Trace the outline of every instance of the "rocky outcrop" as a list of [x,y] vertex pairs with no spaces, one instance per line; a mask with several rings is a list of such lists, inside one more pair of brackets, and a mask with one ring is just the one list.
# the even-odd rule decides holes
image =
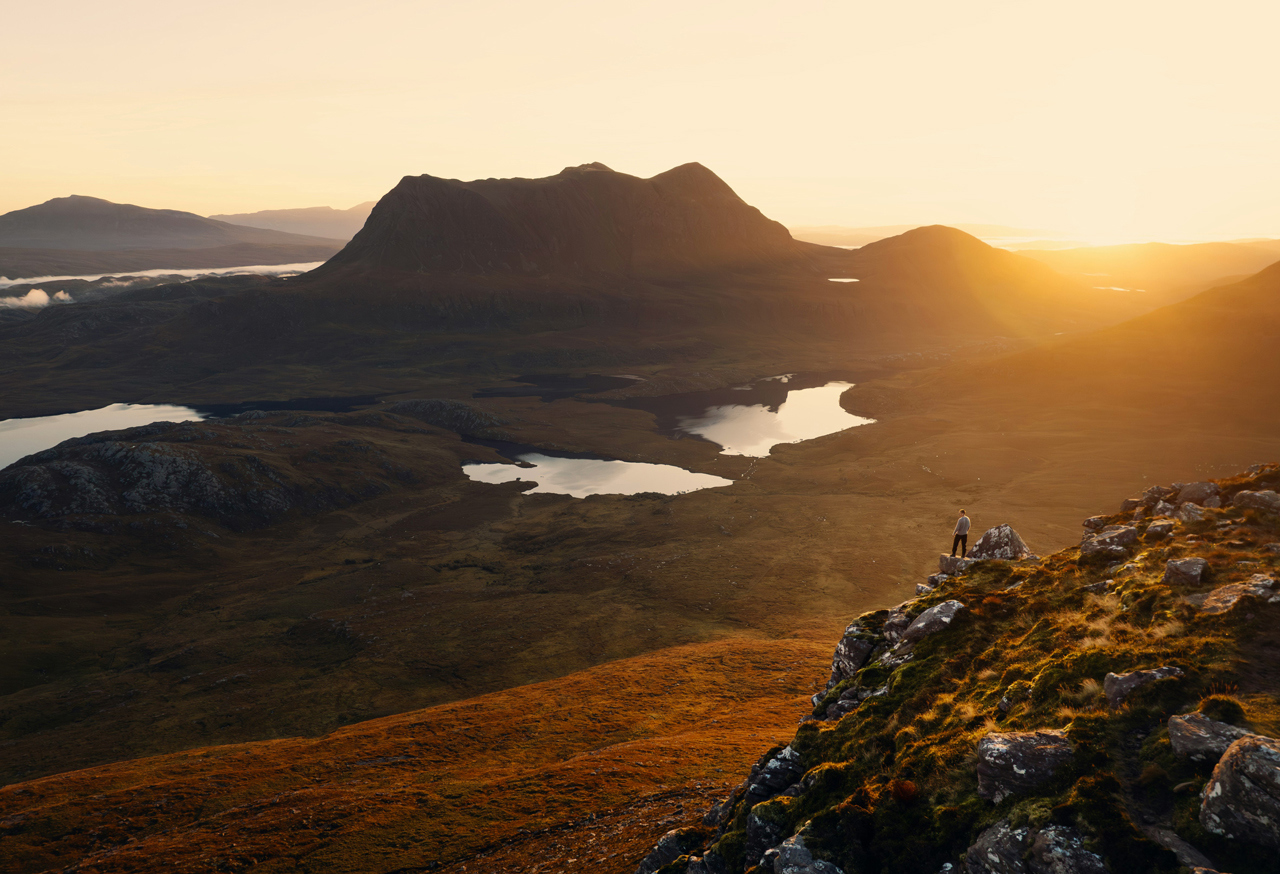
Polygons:
[[1178,490],[1176,500],[1178,504],[1189,503],[1199,505],[1205,505],[1206,501],[1216,498],[1220,495],[1220,488],[1216,483],[1208,482],[1198,482],[1182,485]]
[[965,604],[955,600],[949,600],[929,608],[920,614],[902,633],[900,640],[901,644],[912,644],[930,635],[949,627],[959,613],[965,609]]
[[1104,680],[1104,693],[1111,708],[1118,707],[1128,695],[1138,688],[1154,681],[1185,676],[1180,668],[1172,666],[1164,666],[1153,669],[1132,671],[1124,674],[1108,673]]
[[1204,789],[1199,819],[1207,830],[1226,837],[1246,841],[1275,850],[1280,850],[1280,741],[1260,736],[1248,736],[1233,742],[1219,761]]
[[762,868],[775,874],[843,874],[842,870],[830,862],[815,859],[806,845],[802,833],[789,838],[781,844],[766,851],[761,858],[760,864]]
[[747,817],[745,856],[747,869],[761,862],[765,853],[771,848],[775,846],[782,840],[783,832],[780,825],[760,816],[754,809]]
[[789,745],[774,755],[762,759],[753,770],[748,782],[746,798],[753,805],[771,799],[794,785],[804,773],[800,755]]
[[1073,756],[1073,747],[1062,730],[1039,730],[1035,731],[990,734],[980,740],[977,749],[978,758],[977,769],[979,796],[996,804],[1012,794],[1025,794],[1051,779],[1058,768],[1070,762]]
[[693,828],[682,828],[669,831],[663,836],[636,869],[636,874],[652,874],[662,867],[674,861],[681,856],[701,847],[707,835],[703,829]]
[[1198,586],[1209,563],[1204,558],[1192,558],[1168,560],[1162,580],[1165,585],[1186,587],[1191,586]]
[[1106,869],[1101,857],[1086,848],[1083,835],[1077,829],[1055,824],[1040,829],[1029,827],[1012,828],[1007,820],[1003,820],[984,831],[965,854],[965,874],[1105,874]]
[[1138,531],[1135,527],[1126,525],[1109,525],[1090,535],[1084,536],[1080,548],[1081,556],[1086,558],[1099,557],[1115,559],[1128,558],[1130,547],[1138,541]]
[[881,639],[866,626],[855,622],[847,627],[833,654],[830,676],[825,690],[818,697],[833,688],[841,682],[854,676],[866,663],[871,653]]
[[1002,560],[1013,561],[1035,557],[1015,530],[1007,524],[1002,524],[986,531],[969,551],[968,558],[976,560]]
[[385,408],[385,412],[411,417],[429,424],[464,435],[494,440],[512,440],[511,435],[502,428],[510,424],[509,420],[494,415],[460,401],[444,399],[409,399],[390,404]]
[[1239,492],[1233,497],[1232,506],[1244,509],[1255,509],[1273,513],[1280,513],[1280,494],[1273,490],[1253,491],[1244,490]]
[[1252,734],[1244,729],[1210,719],[1202,714],[1198,712],[1180,716],[1175,714],[1168,721],[1169,738],[1175,753],[1199,761],[1218,761],[1234,741]]
[[1166,538],[1172,534],[1174,527],[1174,523],[1166,520],[1164,521],[1154,521],[1149,524],[1145,533],[1146,537],[1153,540]]
[[1263,599],[1272,603],[1280,602],[1280,593],[1276,589],[1276,581],[1264,574],[1254,574],[1247,581],[1218,587],[1209,593],[1202,606],[1202,610],[1208,614],[1221,614],[1229,611],[1243,598],[1249,596]]

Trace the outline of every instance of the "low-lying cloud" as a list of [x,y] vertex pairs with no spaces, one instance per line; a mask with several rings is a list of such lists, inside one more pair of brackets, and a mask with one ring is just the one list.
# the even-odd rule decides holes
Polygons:
[[33,309],[42,308],[53,304],[74,302],[72,298],[66,291],[58,291],[51,297],[46,291],[39,289],[32,289],[26,295],[19,297],[0,297],[0,308],[22,308]]

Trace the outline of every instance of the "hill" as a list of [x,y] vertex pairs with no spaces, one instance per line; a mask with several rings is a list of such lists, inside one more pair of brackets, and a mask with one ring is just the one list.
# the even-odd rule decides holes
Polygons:
[[339,249],[342,241],[234,225],[175,210],[153,209],[81,196],[69,196],[0,215],[0,275],[11,279],[60,275],[79,275],[165,268],[233,267],[260,264],[301,263],[323,260]]
[[1251,275],[1280,260],[1280,254],[1262,240],[1258,243],[1206,243],[1182,245],[1151,243],[1052,250],[1023,250],[1019,253],[1037,260],[1090,286],[1115,287],[1142,291],[1158,297],[1161,303],[1173,302],[1220,284]]
[[992,550],[959,569],[942,557],[945,574],[921,583],[917,599],[854,619],[835,651],[830,679],[794,739],[765,753],[735,791],[698,824],[668,834],[641,870],[673,874],[752,871],[861,872],[1028,874],[1045,871],[1177,872],[1193,867],[1256,874],[1272,871],[1280,839],[1274,788],[1280,781],[1280,681],[1271,662],[1279,617],[1280,467],[1271,464],[1227,480],[1153,487],[1115,513],[1087,519],[1081,545],[1040,560]]
[[[908,224],[902,225],[868,227],[824,226],[797,226],[789,229],[796,239],[823,245],[846,247],[860,247],[876,241],[908,232],[925,225]],[[1043,239],[1053,236],[1051,231],[982,224],[955,224],[955,228],[985,240],[1003,240],[1008,238]]]
[[237,225],[343,240],[349,240],[362,228],[375,203],[371,201],[343,210],[326,207],[266,210],[251,213],[216,215],[209,216],[210,219]]

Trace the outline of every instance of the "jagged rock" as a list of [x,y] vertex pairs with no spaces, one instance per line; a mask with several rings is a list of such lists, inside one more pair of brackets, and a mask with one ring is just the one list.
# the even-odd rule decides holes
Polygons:
[[652,874],[660,868],[674,861],[679,857],[701,847],[706,834],[703,830],[695,828],[681,828],[668,831],[641,862],[637,869],[637,874]]
[[1018,560],[1026,558],[1035,558],[1019,535],[1007,524],[1002,524],[986,531],[969,552],[968,558],[978,560]]
[[917,583],[915,592],[917,596],[922,596],[930,594],[936,591],[934,587],[925,583]]
[[963,573],[978,560],[975,559],[958,557],[947,554],[940,554],[939,559],[939,569],[940,573],[950,576],[955,576]]
[[1121,512],[1130,513],[1143,505],[1143,499],[1134,497],[1124,500],[1121,505]]
[[783,837],[782,827],[763,819],[753,810],[747,817],[745,856],[745,867],[749,869],[760,862],[765,852],[779,843]]
[[1073,753],[1071,745],[1062,730],[1038,730],[987,735],[978,742],[978,795],[997,804],[1010,795],[1028,792],[1050,779],[1058,768],[1071,760]]
[[1171,503],[1165,501],[1161,501],[1152,507],[1152,517],[1160,517],[1171,516],[1176,512],[1176,507]]
[[1188,503],[1202,505],[1207,500],[1220,495],[1220,488],[1213,482],[1198,482],[1184,485],[1178,490],[1176,502],[1180,504]]
[[827,861],[814,859],[807,847],[801,834],[797,834],[777,846],[766,851],[761,858],[760,866],[777,874],[843,874],[842,869]]
[[1093,534],[1085,536],[1080,547],[1081,557],[1103,556],[1109,558],[1126,558],[1130,552],[1128,548],[1138,540],[1138,532],[1135,527],[1127,525],[1110,525]]
[[1187,558],[1167,561],[1165,573],[1162,578],[1162,583],[1173,586],[1195,586],[1200,584],[1204,572],[1208,566],[1208,562],[1202,558]]
[[752,806],[777,796],[792,785],[803,775],[804,771],[799,754],[788,745],[775,755],[759,762],[752,770],[747,791],[747,803]]
[[691,856],[685,874],[728,874],[728,866],[714,849],[708,849],[701,857]]
[[854,622],[847,627],[833,654],[830,677],[823,694],[833,688],[841,682],[854,676],[865,664],[880,638],[864,625]]
[[1280,594],[1275,590],[1276,582],[1264,574],[1254,574],[1245,582],[1222,586],[1209,593],[1202,606],[1204,612],[1210,614],[1218,614],[1226,612],[1233,608],[1240,599],[1247,596],[1262,598],[1272,603],[1280,602]]
[[1191,523],[1202,521],[1207,515],[1205,509],[1193,503],[1187,502],[1179,505],[1175,515],[1179,519],[1185,523]]
[[1169,501],[1177,494],[1177,490],[1169,487],[1156,485],[1148,488],[1143,493],[1142,497],[1144,506],[1150,507],[1154,507],[1162,501]]
[[1221,758],[1204,790],[1199,818],[1202,826],[1216,834],[1280,850],[1280,740],[1252,735],[1234,741]]
[[905,605],[901,605],[892,610],[882,626],[882,634],[888,642],[895,644],[900,640],[902,635],[911,624],[912,620],[905,610]]
[[958,613],[967,608],[964,604],[955,600],[949,600],[926,610],[919,615],[902,634],[901,642],[905,644],[915,643],[924,637],[947,628],[952,622]]
[[1082,524],[1085,528],[1091,531],[1099,530],[1107,525],[1108,516],[1099,515],[1085,519]]
[[1175,753],[1199,761],[1212,760],[1217,762],[1234,741],[1251,734],[1245,729],[1212,720],[1197,712],[1183,716],[1175,715],[1168,720],[1169,737]]
[[1148,537],[1161,539],[1171,535],[1174,528],[1174,523],[1170,521],[1154,521],[1146,528],[1146,534]]
[[947,582],[950,578],[946,573],[939,573],[938,574],[930,575],[926,580],[931,587],[936,588]]
[[966,853],[965,862],[966,874],[1102,874],[1106,871],[1102,858],[1084,848],[1084,837],[1076,830],[1066,826],[1052,825],[1038,830],[1025,827],[1013,829],[1007,820],[1003,820],[984,831]]
[[1271,490],[1263,491],[1242,491],[1237,493],[1232,500],[1232,506],[1248,509],[1256,509],[1274,513],[1280,513],[1280,494]]
[[1139,687],[1158,680],[1184,676],[1184,672],[1179,668],[1172,666],[1163,666],[1158,668],[1134,671],[1123,674],[1108,673],[1104,680],[1104,693],[1111,708],[1119,706],[1129,694]]

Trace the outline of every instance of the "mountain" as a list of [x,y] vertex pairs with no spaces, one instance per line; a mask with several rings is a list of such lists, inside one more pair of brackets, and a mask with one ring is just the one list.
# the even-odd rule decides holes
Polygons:
[[1048,250],[1020,250],[1020,254],[1046,264],[1091,286],[1129,289],[1159,296],[1161,302],[1172,302],[1233,278],[1241,278],[1255,273],[1280,260],[1280,251],[1268,247],[1267,240],[1253,243],[1208,243],[1181,245],[1154,243]]
[[427,176],[406,177],[376,204],[363,229],[315,277],[364,273],[508,275],[649,276],[792,264],[805,258],[806,246],[793,240],[784,228],[741,200],[719,177],[698,163],[685,164],[646,180],[623,174],[597,163],[568,168],[553,177],[537,179],[489,179],[466,182]]
[[[796,239],[823,245],[846,247],[859,247],[879,240],[898,235],[925,226],[916,224],[869,227],[850,227],[833,225],[821,226],[799,226],[788,229]],[[1032,239],[1053,237],[1052,231],[1019,228],[999,225],[975,224],[957,224],[952,226],[984,240],[1001,240],[1007,238]]]
[[247,243],[259,245],[331,245],[334,240],[239,226],[176,210],[153,209],[127,204],[119,204],[97,198],[73,195],[0,215],[0,247],[102,251],[149,249],[205,249]]
[[147,208],[81,196],[69,196],[0,215],[0,275],[9,279],[121,273],[154,269],[216,268],[317,262],[325,260],[343,245],[338,240],[243,227],[180,211]]
[[208,218],[236,225],[344,240],[350,240],[363,226],[376,202],[370,201],[344,210],[338,210],[327,206],[310,208],[265,210],[251,213],[214,215]]

